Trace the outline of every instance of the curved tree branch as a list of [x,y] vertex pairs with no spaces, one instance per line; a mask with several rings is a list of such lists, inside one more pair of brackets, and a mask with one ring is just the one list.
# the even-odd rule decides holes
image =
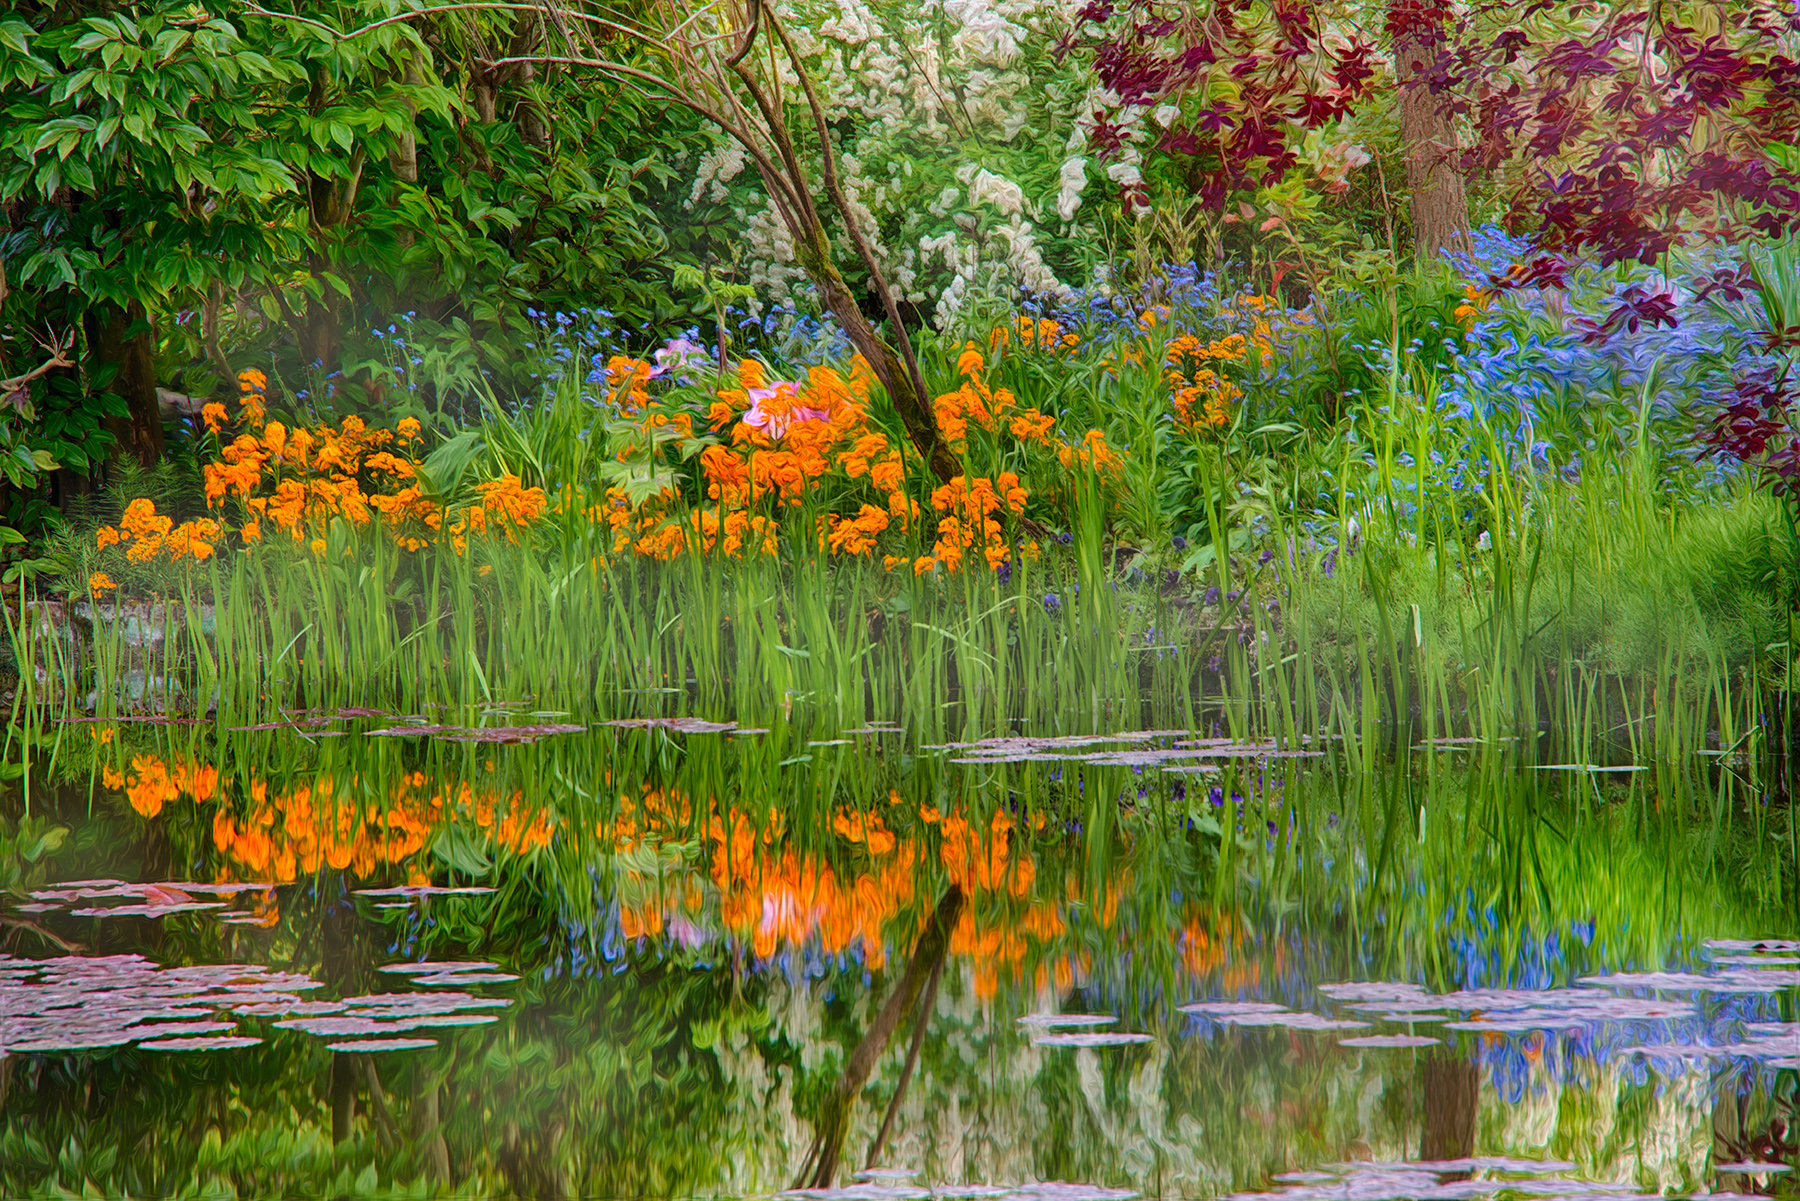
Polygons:
[[[812,82],[799,58],[797,50],[780,20],[771,11],[768,21],[796,70],[811,112],[820,148],[823,178],[828,193],[860,258],[874,285],[896,339],[916,404],[921,411],[929,413],[929,397],[916,354],[898,309],[898,304],[873,251],[852,212],[837,171],[836,155],[831,143],[829,126]],[[940,476],[955,473],[946,449],[939,444],[929,448],[921,446],[920,450],[934,459],[933,465]],[[941,464],[935,460],[940,456],[947,462]]]
[[[613,77],[653,85],[662,89],[661,93],[649,93],[651,98],[664,100],[684,107],[712,123],[741,144],[757,163],[759,170],[781,193],[777,202],[795,203],[791,186],[747,128],[663,77],[654,73],[609,60],[568,55],[529,55],[530,62],[548,62],[591,68]],[[527,60],[522,57],[491,60],[488,65],[496,67]]]
[[60,339],[53,335],[49,341],[40,340],[40,346],[50,354],[50,358],[35,368],[18,376],[0,380],[0,398],[5,398],[34,380],[56,369],[76,367],[76,363],[67,356],[74,343],[75,334],[72,330]]
[[[656,88],[655,97],[687,108],[733,138],[751,155],[782,221],[794,241],[796,256],[825,303],[880,380],[915,446],[939,478],[947,481],[962,470],[937,430],[920,365],[893,292],[843,190],[823,106],[793,42],[766,0],[748,0],[747,20],[734,50],[721,58],[713,47],[731,35],[694,36],[692,28],[706,9],[695,11],[663,34],[573,8],[556,7],[550,15],[570,45],[569,54],[512,54],[485,62],[489,69],[516,64],[557,63],[594,69],[611,78]],[[799,77],[818,142],[825,189],[877,294],[897,348],[879,334],[833,261],[830,239],[778,96],[772,96],[746,61],[766,24]],[[353,38],[383,27],[440,12],[484,10],[543,11],[556,0],[457,0],[396,15],[343,33],[316,19],[265,9],[253,0],[245,0],[245,11],[313,26],[339,39]],[[592,41],[574,38],[567,17],[589,28],[623,36],[658,53],[695,87],[684,87],[656,73],[601,57]],[[746,106],[732,80],[747,94],[754,111]],[[576,53],[579,39],[595,52]],[[771,71],[777,67],[771,46]]]
[[727,67],[736,68],[752,48],[758,32],[762,5],[762,0],[750,0],[747,27],[742,41],[738,49],[725,60]]

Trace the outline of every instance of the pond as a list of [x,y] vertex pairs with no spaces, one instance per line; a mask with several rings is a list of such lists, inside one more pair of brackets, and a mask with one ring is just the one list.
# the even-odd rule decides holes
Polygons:
[[1796,1195],[1800,1106],[1800,970],[1791,809],[1723,755],[1655,765],[1530,765],[1505,744],[1409,746],[1352,763],[1339,746],[1235,740],[1219,729],[1021,726],[984,738],[938,723],[815,729],[790,714],[762,729],[695,719],[594,720],[523,705],[409,713],[349,708],[244,724],[164,718],[70,721],[14,732],[9,749],[6,958],[0,960],[1,1191],[8,1197],[502,1197],[1233,1198],[1246,1201]]

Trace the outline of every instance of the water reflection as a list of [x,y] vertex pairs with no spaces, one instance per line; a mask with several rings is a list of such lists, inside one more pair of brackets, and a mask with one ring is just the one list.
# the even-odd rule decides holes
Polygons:
[[[1578,836],[1519,841],[1502,822],[1511,805],[1547,813],[1593,783],[1440,774],[1372,781],[1343,773],[1333,760],[1158,731],[1120,739],[995,740],[931,751],[886,729],[846,741],[804,728],[502,726],[480,739],[440,739],[384,714],[340,711],[279,729],[212,732],[173,724],[71,726],[45,748],[4,805],[16,830],[68,829],[57,847],[14,858],[0,981],[5,1195],[126,1195],[584,1197],[723,1195],[1256,1197],[1258,1201],[1626,1195],[1641,1191],[1793,1193],[1800,941],[1752,881],[1792,867],[1766,838],[1740,878],[1712,871],[1685,833],[1590,815]],[[1488,833],[1433,843],[1423,813]],[[1205,786],[1178,769],[1216,750]],[[1650,780],[1610,794],[1622,813]]]

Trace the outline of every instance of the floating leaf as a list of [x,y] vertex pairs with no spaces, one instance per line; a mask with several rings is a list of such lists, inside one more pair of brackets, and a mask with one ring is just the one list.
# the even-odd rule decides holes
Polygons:
[[1032,1045],[1037,1046],[1087,1048],[1141,1044],[1153,1041],[1153,1036],[1146,1033],[1118,1032],[1072,1032],[1068,1033],[1052,1033],[1033,1038]]
[[[622,729],[663,729],[684,733],[753,732],[740,730],[736,722],[714,722],[692,717],[650,717],[646,718],[620,719],[605,721],[599,724]],[[754,732],[767,733],[766,729]]]
[[448,741],[502,744],[513,744],[533,742],[559,734],[585,732],[586,726],[567,724],[546,724],[472,728],[444,733],[442,737]]
[[72,910],[70,915],[77,917],[122,917],[127,916],[160,917],[175,913],[219,909],[226,907],[224,902],[190,902],[183,903],[153,904],[134,906],[121,906]]

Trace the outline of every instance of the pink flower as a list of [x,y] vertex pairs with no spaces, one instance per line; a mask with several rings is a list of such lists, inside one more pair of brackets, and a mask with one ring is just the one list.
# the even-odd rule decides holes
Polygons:
[[771,387],[747,389],[746,395],[753,403],[740,419],[746,424],[763,432],[772,439],[780,439],[793,423],[807,421],[826,421],[831,418],[828,410],[793,406],[784,414],[764,410],[763,402],[777,398],[791,400],[797,395],[798,385],[792,381],[774,381]]
[[669,340],[664,347],[655,351],[653,355],[657,365],[649,371],[649,378],[657,378],[677,369],[688,369],[709,364],[712,358],[706,348],[686,338],[675,338]]

